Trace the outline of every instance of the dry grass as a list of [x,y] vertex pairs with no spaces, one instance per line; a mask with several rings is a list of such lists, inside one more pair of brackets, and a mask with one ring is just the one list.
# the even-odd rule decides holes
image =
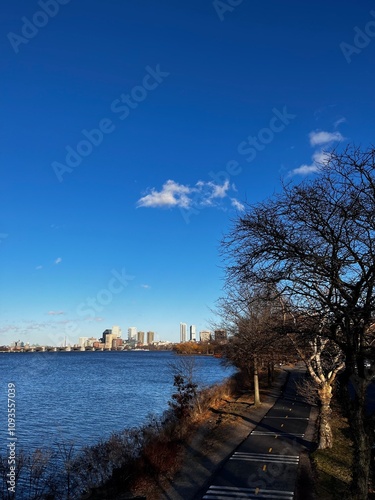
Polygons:
[[205,424],[213,415],[212,408],[219,408],[227,397],[232,397],[236,385],[233,380],[229,379],[223,383],[207,388],[199,393],[198,400],[186,420],[180,421],[175,429],[161,428],[148,441],[137,464],[137,474],[132,483],[130,489],[134,495],[141,495],[150,498],[157,498],[180,468],[187,442],[189,442],[201,426]]
[[338,408],[335,407],[332,414],[332,426],[334,442],[332,449],[319,450],[315,451],[312,455],[313,462],[316,474],[316,484],[317,498],[320,500],[333,500],[346,498],[350,498],[349,493],[349,486],[351,479],[351,467],[353,458],[352,443],[349,436],[349,426],[346,418],[344,418]]

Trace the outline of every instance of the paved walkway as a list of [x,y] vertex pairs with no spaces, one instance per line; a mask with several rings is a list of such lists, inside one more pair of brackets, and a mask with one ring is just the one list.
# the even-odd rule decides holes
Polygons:
[[233,453],[216,474],[212,478],[211,483],[202,498],[206,500],[255,499],[293,500],[296,487],[298,467],[301,453],[309,447],[309,442],[305,440],[305,433],[308,425],[311,407],[302,401],[295,391],[295,381],[302,377],[305,371],[301,368],[290,371],[290,377],[283,393],[246,439]]
[[[227,414],[224,409],[223,415],[234,416],[236,422],[229,425],[228,431],[223,440],[221,436],[220,425],[217,429],[218,433],[205,435],[204,428],[186,445],[184,460],[180,470],[174,477],[167,487],[163,486],[160,498],[167,500],[195,500],[200,499],[216,473],[237,448],[249,435],[273,406],[282,393],[284,386],[289,375],[290,369],[279,371],[273,386],[262,393],[262,406],[254,407],[250,401],[248,394],[236,399],[234,403],[240,405],[243,409]],[[203,447],[201,440],[206,442]],[[308,500],[304,498],[298,500]]]

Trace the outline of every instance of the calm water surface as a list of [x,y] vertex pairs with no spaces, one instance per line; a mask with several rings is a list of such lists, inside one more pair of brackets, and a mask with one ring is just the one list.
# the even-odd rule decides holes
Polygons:
[[[5,455],[7,439],[7,384],[12,381],[16,386],[16,433],[18,449],[23,448],[28,451],[40,447],[55,447],[57,443],[73,441],[79,446],[96,443],[100,438],[106,438],[113,432],[124,428],[142,424],[150,413],[160,415],[168,407],[167,403],[173,391],[173,376],[168,365],[171,361],[178,361],[178,357],[170,352],[133,352],[72,352],[50,353],[0,353],[0,374],[1,380],[0,403],[0,453]],[[219,382],[234,372],[222,367],[219,360],[212,357],[195,357],[197,379],[203,386]]]

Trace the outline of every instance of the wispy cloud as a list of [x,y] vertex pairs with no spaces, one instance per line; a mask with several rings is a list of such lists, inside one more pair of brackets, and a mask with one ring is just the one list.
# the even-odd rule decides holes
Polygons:
[[39,265],[34,268],[37,270],[39,270],[43,268],[43,266],[41,265]]
[[317,173],[319,171],[319,167],[316,165],[312,164],[310,165],[301,165],[301,166],[297,168],[292,170],[290,173],[290,175],[308,175],[313,173]]
[[102,317],[93,317],[95,318],[90,317],[86,317],[85,319],[84,317],[84,321],[89,322],[100,322],[104,321],[104,318]]
[[333,142],[338,142],[343,140],[344,138],[340,132],[336,131],[337,132],[317,131],[313,131],[309,133],[310,145],[313,146],[319,146],[329,144]]
[[239,211],[243,211],[245,210],[245,206],[239,201],[235,198],[231,198],[231,203],[233,207]]
[[217,184],[211,181],[206,182],[202,181],[198,181],[194,186],[180,184],[172,180],[168,180],[163,184],[162,188],[159,192],[154,188],[146,195],[140,198],[137,203],[137,207],[156,208],[172,208],[176,207],[188,209],[193,206],[215,206],[215,202],[228,196],[228,192],[231,188],[229,181],[227,180],[222,184]]
[[63,315],[66,313],[63,311],[49,311],[47,314],[51,316]]
[[143,284],[142,283],[141,288],[148,289],[152,288],[151,287],[151,286],[147,284]]
[[340,118],[334,122],[334,128],[336,128],[343,123],[345,123],[347,121],[345,117],[342,117]]
[[223,185],[217,185],[212,182],[208,182],[207,185],[210,188],[212,188],[212,192],[211,197],[212,199],[219,198],[223,198],[227,196],[227,192],[229,189],[230,185],[229,180],[226,180]]
[[[299,175],[307,175],[320,172],[325,165],[329,156],[327,152],[321,149],[316,149],[312,156],[312,161],[308,164],[303,164],[289,172],[288,176]],[[324,146],[330,147],[335,142],[339,142],[345,139],[340,132],[336,131],[335,132],[319,131],[311,131],[308,136],[311,147]]]
[[312,157],[312,164],[305,164],[293,170],[292,173],[294,175],[306,175],[319,172],[322,169],[328,158],[328,153],[319,150],[314,153]]
[[55,266],[56,265],[62,262],[62,258],[60,257],[58,257],[54,262]]

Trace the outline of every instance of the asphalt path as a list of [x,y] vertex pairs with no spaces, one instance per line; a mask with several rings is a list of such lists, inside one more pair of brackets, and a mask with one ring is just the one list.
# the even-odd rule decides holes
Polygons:
[[211,483],[202,499],[207,500],[253,499],[293,500],[296,485],[300,454],[303,450],[308,448],[309,444],[304,438],[309,419],[311,407],[298,396],[295,389],[295,382],[304,376],[305,370],[301,368],[295,368],[290,374],[285,388],[282,395],[245,440],[234,452],[212,479]]

